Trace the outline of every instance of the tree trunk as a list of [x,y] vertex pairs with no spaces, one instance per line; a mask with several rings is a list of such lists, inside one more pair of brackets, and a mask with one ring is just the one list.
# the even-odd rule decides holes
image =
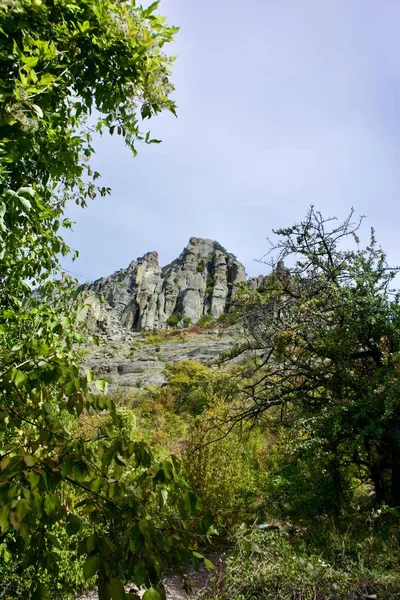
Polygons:
[[371,477],[374,487],[376,499],[379,502],[387,502],[388,498],[387,497],[387,492],[385,484],[383,469],[381,469],[379,465],[374,464],[374,465],[370,467],[370,471]]
[[396,462],[398,463],[393,464],[391,474],[391,500],[392,500],[391,504],[396,507],[400,507],[400,462]]

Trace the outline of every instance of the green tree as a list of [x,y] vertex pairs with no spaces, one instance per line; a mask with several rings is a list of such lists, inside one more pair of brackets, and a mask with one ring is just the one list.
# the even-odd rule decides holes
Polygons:
[[[163,45],[171,41],[177,28],[165,26],[164,18],[154,13],[158,2],[145,9],[121,0],[0,0],[0,544],[0,554],[17,571],[34,573],[29,598],[50,598],[48,586],[57,583],[59,556],[57,530],[79,539],[85,578],[97,577],[100,598],[116,600],[126,597],[121,582],[129,579],[150,588],[146,598],[157,599],[163,595],[159,583],[163,566],[171,557],[181,561],[185,553],[185,536],[163,520],[163,507],[176,498],[177,518],[184,519],[199,509],[192,495],[179,481],[176,462],[169,460],[156,466],[146,445],[118,436],[111,427],[99,427],[90,439],[79,436],[73,424],[83,412],[106,411],[115,416],[115,410],[102,382],[95,384],[91,372],[81,373],[77,343],[83,339],[75,318],[77,300],[74,285],[64,275],[61,285],[54,280],[60,270],[59,257],[70,252],[60,233],[72,224],[63,216],[66,203],[71,200],[84,207],[88,200],[110,191],[98,185],[99,174],[90,168],[93,131],[120,134],[135,154],[136,142],[155,143],[149,133],[141,134],[141,122],[165,109],[176,112],[170,94],[174,88],[169,80],[172,60],[163,53]],[[32,286],[40,288],[40,293],[32,294]],[[180,522],[179,531],[189,526]]]
[[[373,484],[377,500],[393,506],[400,506],[400,353],[400,318],[399,295],[390,290],[397,271],[388,267],[384,253],[377,244],[372,230],[369,245],[363,248],[357,236],[361,220],[353,223],[353,210],[344,222],[324,218],[312,207],[302,223],[276,231],[278,242],[272,247],[278,254],[273,274],[269,279],[262,294],[243,289],[237,300],[237,307],[247,329],[251,334],[253,348],[259,350],[252,369],[248,369],[247,403],[242,416],[255,417],[274,407],[282,424],[291,427],[294,422],[299,432],[298,452],[309,455],[314,452],[327,470],[337,500],[346,499],[349,491],[348,470],[350,466],[361,480],[369,479]],[[353,250],[345,249],[350,240],[356,245]],[[283,267],[283,260],[294,266]]]

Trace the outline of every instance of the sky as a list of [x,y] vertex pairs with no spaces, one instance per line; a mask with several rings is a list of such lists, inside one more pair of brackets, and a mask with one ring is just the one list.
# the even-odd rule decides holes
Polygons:
[[311,203],[326,216],[345,217],[353,205],[356,213],[366,215],[364,231],[372,226],[391,263],[400,264],[399,224],[400,220],[400,3],[396,0],[247,0],[162,0],[158,12],[166,16],[168,24],[181,26],[169,53],[178,55],[173,76],[179,118],[166,113],[148,121],[152,136],[163,140],[161,145],[140,146],[135,159],[118,136],[105,136],[96,142],[96,156],[92,165],[102,173],[102,184],[113,188],[111,197],[96,199],[84,210],[71,205],[67,214],[76,222],[73,233],[65,238],[81,254],[75,263],[65,260],[63,266],[84,282],[109,274],[149,251],[157,250],[163,266],[178,256],[191,236],[215,239],[241,260],[250,276],[268,272],[267,266],[256,261],[265,254],[273,229],[292,225],[302,219]]

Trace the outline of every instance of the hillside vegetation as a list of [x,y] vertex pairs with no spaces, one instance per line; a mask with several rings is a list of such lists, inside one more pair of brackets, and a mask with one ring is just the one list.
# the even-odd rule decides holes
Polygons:
[[[226,550],[226,567],[200,595],[217,600],[347,600],[400,598],[399,560],[400,486],[400,308],[395,269],[391,269],[372,232],[367,246],[361,246],[353,213],[343,222],[325,218],[311,207],[303,222],[277,231],[269,275],[248,283],[242,265],[216,241],[193,238],[179,260],[162,270],[153,252],[146,260],[155,281],[150,294],[140,261],[120,273],[125,285],[123,311],[110,327],[126,327],[122,344],[86,326],[87,295],[61,269],[60,260],[70,252],[60,232],[73,224],[64,216],[68,201],[85,207],[90,199],[110,193],[90,166],[93,132],[121,135],[134,155],[139,143],[159,143],[143,130],[146,120],[166,109],[175,114],[170,73],[173,61],[164,51],[178,29],[166,25],[154,2],[145,8],[117,0],[0,0],[0,597],[9,600],[73,600],[86,590],[96,589],[99,600],[166,599],[163,575],[167,569],[182,574],[189,563],[214,570],[207,553]],[[100,292],[113,296],[106,280],[99,280]],[[141,294],[132,300],[136,275]]]

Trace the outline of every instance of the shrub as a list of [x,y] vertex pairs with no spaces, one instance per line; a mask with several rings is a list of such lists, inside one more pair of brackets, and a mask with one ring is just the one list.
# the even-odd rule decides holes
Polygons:
[[189,317],[185,317],[183,320],[183,324],[185,328],[189,327],[192,321],[193,320]]
[[353,488],[360,485],[360,481],[356,478],[357,474],[352,466],[338,466],[334,470],[329,454],[321,444],[306,435],[306,423],[299,417],[292,432],[280,427],[274,422],[274,418],[279,419],[279,413],[270,416],[270,426],[274,427],[275,435],[274,443],[265,457],[260,463],[259,487],[264,497],[265,506],[274,506],[275,515],[285,514],[287,518],[303,526],[309,527],[323,515],[334,518],[338,524],[350,506]]
[[201,263],[197,265],[196,270],[198,272],[204,272],[205,267],[204,264],[205,263]]
[[163,338],[160,334],[150,333],[145,337],[144,342],[146,344],[158,344],[162,343],[163,339]]
[[214,288],[214,279],[210,276],[208,276],[206,282],[206,290],[205,290],[207,294],[211,294],[213,292]]
[[157,461],[164,459],[171,454],[180,455],[183,443],[187,435],[188,424],[187,423],[187,416],[183,417],[174,413],[174,406],[175,398],[168,386],[161,387],[153,386],[148,386],[145,390],[141,391],[135,400],[134,409],[137,420],[138,430],[142,439],[146,441],[151,447]]
[[217,250],[226,254],[228,253],[225,247],[222,246],[218,241],[214,241],[213,244],[214,250]]
[[400,577],[395,570],[385,576],[376,571],[370,571],[363,568],[362,564],[348,563],[343,569],[324,559],[319,552],[314,552],[292,538],[288,539],[286,533],[264,532],[257,529],[246,530],[242,528],[238,533],[234,554],[227,562],[226,576],[219,584],[219,589],[202,594],[202,598],[209,597],[220,600],[274,600],[278,598],[284,600],[300,599],[305,600],[318,600],[357,598],[364,598],[369,594],[376,593],[379,600],[388,600],[396,597],[400,590]]
[[210,324],[213,320],[213,319],[212,315],[209,314],[205,314],[201,316],[197,322],[197,325],[200,326],[206,326]]
[[172,327],[176,327],[181,321],[182,319],[182,315],[179,311],[179,313],[172,314],[168,319],[167,322],[168,326]]
[[184,462],[184,471],[190,485],[202,500],[205,507],[213,513],[218,531],[228,530],[249,517],[251,511],[249,498],[253,498],[255,491],[251,454],[241,438],[239,431],[235,429],[226,434],[215,424],[224,420],[225,405],[221,404],[209,411],[204,412],[190,430]]
[[185,360],[174,363],[168,363],[164,372],[167,377],[167,384],[174,397],[174,410],[177,412],[187,412],[193,414],[199,414],[207,404],[207,379],[210,372],[209,368],[195,361]]

